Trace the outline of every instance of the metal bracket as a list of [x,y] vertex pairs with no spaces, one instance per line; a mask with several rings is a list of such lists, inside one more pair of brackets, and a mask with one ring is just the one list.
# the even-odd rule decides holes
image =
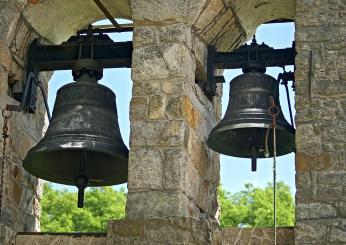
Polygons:
[[37,78],[37,73],[30,71],[27,76],[24,91],[20,97],[21,101],[20,105],[7,105],[6,109],[13,111],[27,111],[31,113],[34,113],[36,109],[37,91],[37,82],[35,81]]
[[[30,113],[34,113],[36,109],[37,93],[37,87],[40,88],[42,95],[44,99],[49,119],[50,117],[50,113],[48,107],[47,100],[44,88],[38,78],[39,71],[71,70],[75,64],[79,59],[92,58],[97,61],[102,68],[131,68],[132,53],[133,49],[132,42],[115,42],[110,39],[108,35],[103,34],[103,30],[96,29],[96,31],[90,28],[84,32],[80,30],[77,35],[70,38],[65,42],[60,45],[42,45],[36,38],[30,45],[27,56],[28,58],[27,74],[24,92],[17,98],[21,101],[21,105],[9,105],[8,108],[14,111],[27,111]],[[86,32],[86,35],[82,34]]]
[[258,63],[265,67],[283,67],[287,65],[294,65],[296,52],[294,42],[291,48],[281,49],[275,49],[263,43],[259,45],[254,37],[251,44],[245,44],[239,48],[231,52],[220,52],[216,51],[214,47],[210,46],[208,49],[207,68],[207,81],[198,81],[199,86],[203,89],[206,95],[211,98],[216,95],[216,84],[225,80],[215,76],[215,69],[233,69],[244,68],[250,63]]

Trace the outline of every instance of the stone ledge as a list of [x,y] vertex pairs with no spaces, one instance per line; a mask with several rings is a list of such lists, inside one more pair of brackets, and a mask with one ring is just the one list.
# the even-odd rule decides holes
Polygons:
[[[237,244],[241,245],[244,244],[249,245],[253,244],[264,245],[273,245],[273,228],[226,228],[222,230],[222,244],[225,245]],[[277,229],[277,244],[284,245],[294,245],[294,227],[281,227]]]
[[108,231],[107,244],[168,244],[166,245],[175,244],[213,244],[217,245],[221,244],[221,233],[216,221],[206,219],[202,220],[183,218],[150,218],[148,219],[129,219],[110,221],[108,225]]
[[106,233],[54,233],[32,232],[21,232],[16,235],[16,239],[15,244],[18,245],[38,245],[36,244],[45,245],[57,244],[90,245],[106,245]]

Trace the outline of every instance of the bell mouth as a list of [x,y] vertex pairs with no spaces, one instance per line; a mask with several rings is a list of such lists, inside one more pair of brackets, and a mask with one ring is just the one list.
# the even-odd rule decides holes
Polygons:
[[[265,153],[266,145],[265,147],[266,134],[269,128],[268,142],[267,143],[270,157],[273,157],[273,130],[268,127],[261,127],[257,124],[255,128],[253,127],[232,128],[220,125],[214,128],[211,132],[207,141],[207,145],[213,150],[217,152],[225,155],[243,158],[252,158],[251,150],[253,143],[253,131],[256,130],[256,148],[258,149],[257,158],[266,158]],[[294,131],[281,128],[276,128],[277,148],[277,156],[285,155],[295,151],[295,135]]]
[[[23,167],[30,173],[39,178],[49,181],[62,184],[75,186],[75,178],[81,175],[85,175],[89,180],[88,185],[89,187],[100,186],[105,186],[121,184],[127,182],[128,166],[128,151],[126,148],[122,149],[111,149],[105,151],[106,147],[97,147],[99,150],[91,149],[88,147],[63,148],[41,147],[40,144],[29,151],[23,162]],[[82,168],[81,166],[81,162],[84,156],[85,161]]]

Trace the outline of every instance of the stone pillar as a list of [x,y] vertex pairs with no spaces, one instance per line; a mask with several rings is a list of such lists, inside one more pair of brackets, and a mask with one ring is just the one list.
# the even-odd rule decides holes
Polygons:
[[344,244],[346,240],[346,201],[345,197],[346,175],[346,38],[345,1],[322,1],[297,0],[296,27],[296,47],[297,51],[296,64],[296,122],[297,126],[296,139],[297,152],[296,157],[296,217],[295,238],[296,244]]
[[191,242],[195,239],[204,240],[200,244],[208,244],[216,220],[215,216],[217,209],[217,189],[219,182],[219,156],[207,147],[206,142],[209,132],[220,116],[220,99],[216,96],[214,103],[209,100],[195,82],[196,56],[206,50],[206,46],[194,35],[191,25],[203,5],[203,1],[147,1],[132,1],[134,27],[132,69],[133,88],[130,113],[131,127],[128,184],[128,199],[126,209],[126,219],[121,222],[114,222],[109,233],[115,236],[113,243],[124,242],[124,237],[139,236],[145,244],[175,244],[181,242]]
[[[38,102],[38,107],[35,114],[31,114],[20,112],[14,112],[8,123],[10,136],[7,140],[6,154],[6,158],[2,159],[2,150],[0,164],[4,166],[4,183],[2,187],[2,203],[0,221],[0,244],[10,244],[12,235],[19,231],[34,231],[39,229],[39,216],[40,212],[39,203],[41,196],[41,182],[36,178],[27,173],[22,167],[22,161],[25,156],[27,151],[42,137],[42,131],[44,124],[44,119],[45,111],[42,99],[39,95]],[[0,107],[3,108],[8,104],[19,104],[12,96],[13,92],[22,88],[25,80],[25,75],[26,53],[29,45],[36,36],[28,26],[26,22],[20,14],[25,5],[26,1],[0,1]],[[3,119],[0,115],[0,130],[2,131],[3,123]],[[42,75],[41,80],[48,81],[48,76]],[[1,139],[1,150],[2,148],[2,137]]]

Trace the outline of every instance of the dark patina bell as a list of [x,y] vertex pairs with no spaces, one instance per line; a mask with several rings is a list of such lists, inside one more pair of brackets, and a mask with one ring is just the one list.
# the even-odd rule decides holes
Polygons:
[[29,151],[23,162],[24,168],[33,175],[46,180],[67,185],[76,185],[80,191],[80,202],[78,206],[82,205],[82,193],[87,186],[103,186],[119,184],[127,181],[128,163],[128,149],[124,144],[119,129],[115,99],[115,94],[108,88],[96,82],[102,77],[102,71],[93,60],[80,60],[73,72],[76,82],[68,84],[59,89],[55,103],[51,122],[45,135],[41,141]]
[[252,65],[242,71],[245,73],[236,77],[230,83],[229,103],[224,117],[218,125],[212,129],[207,142],[208,146],[215,151],[226,155],[245,158],[252,158],[252,170],[256,171],[256,158],[264,158],[266,150],[265,144],[267,130],[268,134],[267,145],[269,156],[273,156],[273,130],[268,130],[272,125],[272,118],[268,111],[270,105],[270,98],[274,99],[276,105],[280,111],[276,118],[276,134],[277,156],[284,155],[294,151],[295,147],[294,139],[295,131],[294,127],[287,122],[280,108],[279,93],[279,82],[275,79],[268,75],[264,74],[265,68],[256,65]]

